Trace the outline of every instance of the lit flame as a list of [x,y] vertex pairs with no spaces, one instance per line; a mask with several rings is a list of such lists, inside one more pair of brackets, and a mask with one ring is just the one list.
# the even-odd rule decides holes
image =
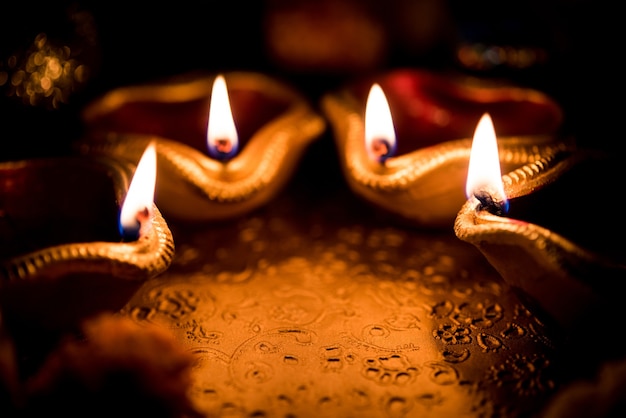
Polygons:
[[481,118],[477,126],[474,134],[470,156],[466,186],[466,195],[468,199],[474,196],[481,202],[481,207],[497,213],[506,212],[508,206],[508,202],[505,195],[501,172],[499,155],[496,135],[492,120],[489,114],[485,113]]
[[148,146],[144,152],[137,166],[121,210],[120,219],[120,231],[124,237],[132,239],[137,239],[149,231],[152,225],[153,205],[156,181],[156,147],[153,141]]
[[211,97],[207,130],[207,139],[209,155],[214,158],[220,160],[227,160],[236,154],[238,147],[238,135],[233,118],[225,79],[222,75],[218,75],[214,81]]
[[382,163],[388,158],[395,154],[396,146],[396,136],[390,109],[385,95],[380,85],[375,83],[371,88],[367,100],[365,112],[365,142],[367,153],[371,159]]

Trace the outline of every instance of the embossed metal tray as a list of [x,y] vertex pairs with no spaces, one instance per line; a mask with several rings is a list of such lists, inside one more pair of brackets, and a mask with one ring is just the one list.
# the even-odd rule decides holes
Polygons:
[[337,165],[329,164],[333,154],[330,138],[325,138],[310,151],[287,190],[268,205],[244,217],[207,225],[170,223],[178,250],[169,271],[144,285],[122,311],[140,323],[154,323],[172,331],[184,347],[196,356],[191,396],[200,411],[207,417],[222,416],[362,417],[525,416],[541,411],[562,385],[586,365],[579,361],[573,368],[568,360],[575,355],[562,352],[560,331],[509,288],[475,247],[455,237],[453,231],[428,232],[399,225],[393,216],[378,211],[349,192]]

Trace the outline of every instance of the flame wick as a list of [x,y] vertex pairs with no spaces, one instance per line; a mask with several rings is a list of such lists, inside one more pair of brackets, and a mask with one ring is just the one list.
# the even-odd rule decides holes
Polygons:
[[217,138],[215,139],[214,140],[214,145],[217,152],[221,154],[228,154],[232,151],[233,147],[233,141],[232,141],[228,138]]
[[123,240],[128,241],[135,241],[141,237],[147,235],[152,228],[153,202],[156,183],[156,144],[153,142],[148,145],[137,166],[120,213],[120,230]]
[[365,116],[365,133],[366,151],[371,159],[380,163],[384,164],[386,160],[395,154],[396,142],[395,132],[390,108],[386,97],[380,85],[375,82],[370,89],[366,103]]
[[466,187],[466,195],[469,199],[473,195],[479,202],[477,210],[485,210],[493,214],[501,215],[508,210],[508,205],[501,176],[500,161],[495,131],[490,115],[486,112],[481,118],[476,128],[471,148]]
[[384,164],[386,159],[392,156],[392,148],[391,144],[389,140],[385,138],[376,138],[371,141],[370,149],[370,153],[374,156],[375,159]]
[[145,236],[150,232],[152,225],[151,219],[152,217],[152,209],[146,206],[142,208],[137,210],[133,225],[127,225],[123,227],[121,232],[123,241],[129,242],[132,241],[137,241],[140,237]]
[[509,203],[507,199],[501,200],[496,200],[491,193],[485,190],[475,190],[474,197],[479,201],[479,205],[477,206],[476,211],[482,211],[484,210],[492,214],[497,216],[501,216],[505,214],[508,210]]
[[214,81],[212,89],[207,129],[207,140],[209,155],[218,160],[225,161],[230,159],[236,154],[238,146],[238,135],[233,117],[226,83],[223,75],[218,75]]

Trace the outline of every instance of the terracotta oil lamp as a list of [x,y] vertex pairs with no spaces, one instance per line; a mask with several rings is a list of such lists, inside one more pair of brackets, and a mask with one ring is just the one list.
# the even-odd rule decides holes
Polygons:
[[506,170],[512,170],[569,146],[558,134],[563,118],[561,107],[544,93],[531,89],[491,82],[447,76],[417,69],[399,69],[359,80],[323,97],[321,105],[332,126],[343,172],[351,190],[366,201],[395,215],[401,220],[423,228],[452,228],[458,209],[466,200],[463,192],[471,144],[470,136],[480,115],[489,111],[501,132],[500,145],[500,162]]
[[[626,277],[626,252],[621,240],[626,230],[623,223],[601,208],[608,197],[615,194],[615,185],[623,183],[623,171],[615,158],[593,151],[580,149],[548,154],[537,160],[500,176],[498,162],[483,155],[481,162],[470,162],[467,185],[468,198],[455,220],[454,231],[459,238],[476,246],[500,274],[507,283],[519,290],[551,317],[570,331],[583,323],[601,318],[606,321],[608,312],[618,312],[622,295],[619,290]],[[472,168],[493,167],[497,169],[488,176],[472,176]],[[495,145],[495,132],[490,134]],[[474,141],[479,141],[477,129]],[[482,156],[472,154],[472,160]]]
[[120,221],[120,212],[129,207],[134,198],[129,191],[138,179],[140,163],[136,171],[134,166],[104,157],[87,158],[76,156],[67,156],[0,163],[0,229],[0,303],[7,326],[26,330],[30,327],[53,332],[59,332],[78,326],[83,319],[100,312],[119,310],[145,281],[157,276],[168,268],[174,255],[174,244],[171,232],[156,205],[149,199],[136,208],[130,224]]
[[135,159],[149,141],[155,141],[158,155],[158,176],[155,200],[162,212],[169,218],[191,221],[210,221],[234,218],[260,207],[272,199],[290,179],[306,149],[325,129],[325,121],[296,90],[281,81],[259,73],[233,72],[216,75],[187,75],[158,84],[123,87],[110,92],[89,105],[84,113],[84,120],[90,134],[78,145],[82,153],[106,155],[119,159]]

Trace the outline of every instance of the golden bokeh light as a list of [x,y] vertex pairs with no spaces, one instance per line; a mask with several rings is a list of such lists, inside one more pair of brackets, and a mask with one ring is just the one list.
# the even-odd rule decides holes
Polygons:
[[83,87],[89,79],[94,69],[89,55],[96,43],[92,16],[88,13],[74,11],[70,16],[77,36],[70,39],[59,39],[42,31],[34,36],[31,44],[22,49],[18,48],[8,56],[0,58],[0,91],[3,95],[20,99],[23,104],[52,109],[57,109],[63,105],[69,103],[72,95]]

